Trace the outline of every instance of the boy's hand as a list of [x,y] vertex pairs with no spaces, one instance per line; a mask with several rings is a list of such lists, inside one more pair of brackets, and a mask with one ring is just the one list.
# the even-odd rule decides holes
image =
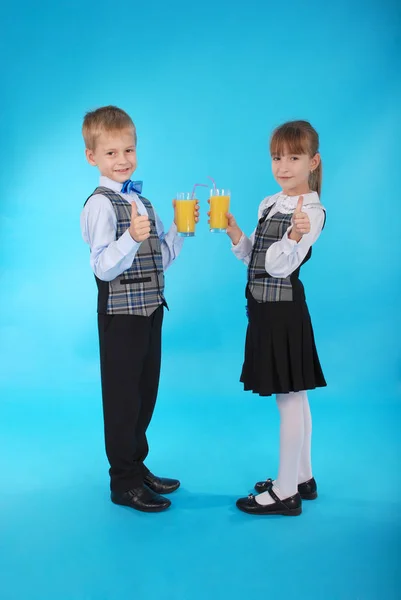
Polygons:
[[[230,213],[226,213],[227,221],[228,219],[228,224],[226,232],[232,241],[233,245],[237,245],[242,237],[243,233],[237,224],[234,216]],[[208,223],[210,223],[210,211],[207,212],[209,219]],[[208,200],[209,205],[211,200]]]
[[131,218],[131,223],[129,229],[130,234],[133,239],[138,243],[142,242],[150,237],[150,221],[147,215],[141,216],[138,215],[138,211],[136,203],[132,201],[131,205],[132,209]]
[[[200,209],[199,206],[199,202],[197,199],[195,206],[194,212],[195,218],[195,223],[198,223],[199,221],[199,213]],[[177,224],[176,211],[176,200],[173,200],[172,204],[174,209],[174,222],[175,226]]]
[[292,223],[293,225],[288,237],[293,240],[297,242],[301,240],[304,235],[310,232],[310,221],[308,215],[302,211],[303,205],[303,196],[300,196],[295,210],[293,214]]
[[195,206],[195,223],[198,223],[199,221],[199,213],[200,211],[199,202],[197,199]]

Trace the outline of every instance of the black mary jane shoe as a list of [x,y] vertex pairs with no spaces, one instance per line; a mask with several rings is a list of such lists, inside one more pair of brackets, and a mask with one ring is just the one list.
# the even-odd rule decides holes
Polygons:
[[171,504],[170,500],[154,492],[145,485],[139,486],[124,492],[111,491],[111,501],[116,504],[127,506],[136,510],[144,512],[160,512],[166,510]]
[[[313,500],[318,497],[317,490],[317,485],[315,479],[311,477],[311,479],[298,485],[298,491],[301,496],[302,500]],[[266,491],[273,486],[273,482],[271,478],[264,481],[257,482],[254,487],[258,493],[262,493]]]
[[164,478],[158,477],[154,475],[149,471],[144,478],[144,484],[156,493],[159,494],[168,494],[173,492],[180,487],[180,481],[176,479]]
[[266,490],[268,492],[274,501],[274,503],[264,506],[257,503],[256,498],[252,493],[247,497],[241,498],[237,500],[236,505],[240,510],[249,514],[262,515],[273,515],[296,516],[300,515],[302,512],[302,500],[300,494],[298,493],[284,500],[280,500],[271,487]]

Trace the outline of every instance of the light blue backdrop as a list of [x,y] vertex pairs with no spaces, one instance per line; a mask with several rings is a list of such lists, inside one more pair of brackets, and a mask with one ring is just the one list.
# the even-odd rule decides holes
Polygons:
[[[83,202],[98,182],[96,172],[85,163],[80,128],[84,112],[109,102],[125,108],[136,122],[139,136],[137,176],[144,179],[146,195],[153,200],[167,227],[171,221],[171,198],[209,175],[232,190],[232,208],[241,226],[249,232],[254,228],[259,200],[278,189],[269,171],[268,137],[272,128],[288,118],[309,118],[320,133],[324,173],[322,200],[328,211],[327,227],[304,277],[322,359],[333,393],[394,390],[399,369],[397,348],[399,268],[398,206],[396,184],[400,102],[399,49],[396,43],[396,10],[382,10],[377,3],[341,2],[322,8],[320,1],[303,4],[292,1],[282,8],[271,2],[252,2],[241,8],[222,1],[191,6],[180,2],[136,4],[115,11],[105,2],[48,4],[38,19],[33,2],[6,8],[1,54],[7,57],[3,78],[3,190],[1,204],[2,282],[1,306],[2,382],[37,387],[95,382],[95,288],[88,266],[88,251],[80,240],[79,215]],[[244,326],[243,293],[245,270],[230,254],[228,240],[208,235],[205,213],[196,239],[187,241],[179,261],[168,274],[167,294],[171,309],[165,323],[165,350],[185,362],[194,350],[199,354],[199,370],[220,379],[210,352],[238,361]],[[202,209],[206,212],[206,195],[202,196]]]
[[[271,130],[286,119],[308,118],[320,133],[324,172],[322,201],[327,209],[327,226],[302,274],[328,388],[311,394],[319,406],[330,406],[321,421],[342,423],[330,439],[335,444],[347,433],[349,449],[358,426],[344,423],[360,406],[371,405],[371,424],[361,445],[373,441],[375,418],[395,426],[400,410],[384,417],[380,407],[399,404],[400,386],[400,234],[399,155],[401,90],[399,29],[401,16],[395,2],[362,1],[322,3],[252,1],[236,4],[228,1],[107,3],[102,0],[36,4],[19,0],[2,8],[1,164],[2,168],[1,220],[0,377],[4,450],[1,458],[8,489],[49,481],[65,482],[69,451],[80,465],[85,464],[85,426],[91,430],[90,448],[96,448],[93,466],[104,460],[102,449],[96,320],[96,289],[89,265],[89,252],[80,237],[79,216],[85,199],[97,185],[97,172],[86,163],[80,129],[85,111],[113,103],[130,112],[139,132],[137,177],[144,180],[144,194],[152,200],[168,229],[172,218],[171,201],[177,191],[186,191],[209,174],[232,191],[232,210],[243,230],[253,231],[261,198],[278,190],[269,169],[268,140]],[[229,421],[249,415],[249,436],[259,419],[266,419],[265,404],[242,395],[238,383],[246,324],[244,308],[245,268],[231,255],[228,237],[208,234],[206,193],[201,191],[202,220],[195,239],[186,240],[181,256],[167,273],[167,297],[171,310],[165,316],[163,369],[159,411],[155,419],[154,461],[162,466],[164,419],[184,437],[170,440],[170,451],[185,463],[184,443],[193,443],[192,462],[210,487],[218,475],[209,466],[205,473],[201,457],[206,445],[212,451]],[[228,452],[240,452],[244,468],[253,460],[237,446],[235,434],[220,465],[229,469]],[[64,440],[61,472],[49,459],[57,440]],[[325,447],[322,432],[320,454],[336,464],[333,447]],[[104,597],[88,591],[67,594],[68,599]],[[72,406],[81,411],[82,429],[77,434]],[[99,490],[106,484],[104,463],[98,469]],[[354,461],[353,478],[365,448],[346,462]],[[15,589],[5,600],[20,597]],[[190,433],[181,434],[190,422]],[[12,460],[5,457],[12,447]]]

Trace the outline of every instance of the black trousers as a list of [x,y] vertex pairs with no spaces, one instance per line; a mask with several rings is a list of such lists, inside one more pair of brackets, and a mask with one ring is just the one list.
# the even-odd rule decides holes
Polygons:
[[106,452],[110,466],[110,486],[113,491],[124,492],[142,483],[147,471],[144,462],[149,450],[146,433],[152,417],[158,392],[161,360],[161,334],[164,308],[161,306],[149,317],[130,315],[116,315],[98,314],[103,409]]

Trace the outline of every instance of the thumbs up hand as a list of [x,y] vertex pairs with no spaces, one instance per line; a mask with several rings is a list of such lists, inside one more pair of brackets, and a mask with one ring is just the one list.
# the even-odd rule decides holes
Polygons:
[[147,215],[141,216],[138,215],[138,211],[136,203],[132,201],[131,208],[131,221],[129,229],[130,234],[133,239],[138,243],[143,241],[150,237],[150,223],[149,219]]
[[289,234],[289,238],[298,242],[302,239],[303,235],[304,235],[310,232],[310,221],[308,215],[302,211],[303,207],[303,196],[300,196],[295,210],[293,214],[292,223],[292,228]]

